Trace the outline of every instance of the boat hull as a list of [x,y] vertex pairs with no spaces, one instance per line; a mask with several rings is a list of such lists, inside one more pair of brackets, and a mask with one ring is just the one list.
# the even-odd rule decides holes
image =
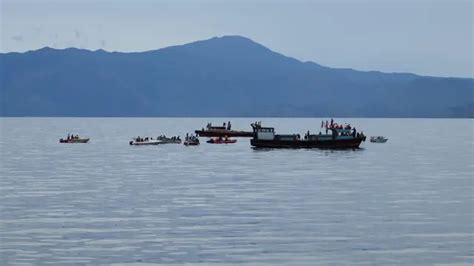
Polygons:
[[301,148],[308,149],[316,148],[321,149],[357,149],[360,145],[364,138],[353,138],[351,139],[346,139],[324,140],[325,141],[317,140],[266,140],[252,139],[250,142],[253,147],[260,148],[278,148],[297,149]]
[[205,137],[253,137],[253,132],[244,131],[226,130],[195,130],[195,132],[198,136]]
[[235,140],[218,140],[210,139],[212,140],[208,140],[207,143],[214,144],[230,144],[235,143],[238,141],[234,139]]
[[70,144],[75,143],[87,143],[90,139],[88,138],[86,139],[76,139],[66,140],[60,139],[59,142],[62,143],[66,143]]
[[370,140],[371,143],[386,143],[388,139],[384,139],[382,140]]
[[143,146],[158,145],[162,143],[159,141],[145,141],[141,142],[131,141],[128,143],[133,146]]
[[161,142],[161,144],[180,144],[183,142],[180,140],[160,140]]

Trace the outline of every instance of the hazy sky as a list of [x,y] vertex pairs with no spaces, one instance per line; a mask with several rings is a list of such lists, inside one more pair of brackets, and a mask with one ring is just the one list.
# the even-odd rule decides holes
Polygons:
[[163,1],[139,0],[1,0],[0,52],[33,50],[46,46],[59,48],[76,47],[95,50],[100,48],[111,51],[144,51],[224,35],[240,35],[248,37],[280,53],[305,61],[313,61],[326,66],[390,72],[411,72],[420,74],[440,76],[474,77],[473,62],[473,1],[445,0],[375,0],[297,1],[242,0],[238,1],[184,0]]

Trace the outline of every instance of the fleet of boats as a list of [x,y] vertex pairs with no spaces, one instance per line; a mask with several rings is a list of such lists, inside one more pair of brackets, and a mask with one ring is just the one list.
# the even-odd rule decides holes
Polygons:
[[[313,148],[328,149],[356,149],[360,147],[361,143],[365,141],[366,137],[363,132],[358,132],[355,127],[348,125],[339,125],[331,119],[331,122],[327,121],[321,123],[322,130],[317,134],[313,134],[307,131],[302,138],[300,134],[276,134],[274,127],[263,127],[259,121],[251,124],[252,131],[246,131],[232,130],[230,121],[222,126],[214,126],[210,123],[201,130],[195,130],[196,135],[192,135],[187,134],[183,142],[179,136],[168,137],[161,135],[154,139],[151,137],[136,137],[129,141],[129,145],[136,146],[142,146],[168,144],[180,144],[182,143],[186,146],[195,146],[200,145],[199,137],[210,137],[206,142],[212,144],[232,144],[237,142],[237,139],[232,139],[232,137],[251,137],[250,144],[255,148],[290,148],[294,149],[301,148],[309,149]],[[91,139],[87,138],[81,138],[77,135],[68,134],[67,138],[58,140],[61,143],[86,143]],[[370,142],[377,143],[385,143],[388,139],[382,136],[374,136],[370,138]]]

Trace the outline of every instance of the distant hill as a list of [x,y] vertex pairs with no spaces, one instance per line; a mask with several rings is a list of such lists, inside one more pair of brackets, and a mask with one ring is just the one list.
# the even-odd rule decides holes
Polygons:
[[108,52],[101,50],[91,51],[72,48],[60,50],[47,48],[21,53],[0,54],[0,116],[260,116],[407,117],[474,117],[474,79],[426,77],[412,74],[365,72],[348,69],[337,69],[325,67],[312,62],[302,62],[275,52],[249,39],[238,36],[226,36],[147,52],[128,53]]

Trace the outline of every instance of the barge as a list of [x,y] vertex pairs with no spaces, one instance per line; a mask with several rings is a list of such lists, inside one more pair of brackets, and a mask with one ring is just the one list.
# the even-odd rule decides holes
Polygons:
[[329,134],[310,134],[309,130],[302,139],[299,134],[275,134],[274,128],[270,127],[262,127],[259,125],[252,124],[254,136],[250,141],[251,145],[256,148],[294,148],[292,149],[302,148],[309,149],[313,148],[326,149],[357,149],[366,138],[363,133],[358,133],[354,130],[335,128],[328,128],[328,132],[332,132]]

